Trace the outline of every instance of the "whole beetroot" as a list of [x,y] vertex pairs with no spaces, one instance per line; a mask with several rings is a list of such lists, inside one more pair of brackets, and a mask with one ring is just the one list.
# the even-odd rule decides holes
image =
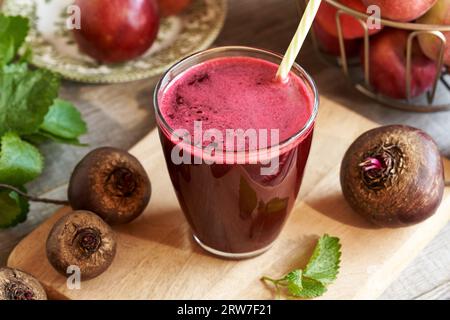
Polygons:
[[359,214],[371,222],[382,227],[400,227],[415,224],[423,221],[435,213],[441,202],[445,186],[443,164],[437,145],[429,135],[418,129],[401,125],[391,125],[368,131],[359,137],[350,147],[346,153],[342,162],[340,177],[344,196],[352,208]]

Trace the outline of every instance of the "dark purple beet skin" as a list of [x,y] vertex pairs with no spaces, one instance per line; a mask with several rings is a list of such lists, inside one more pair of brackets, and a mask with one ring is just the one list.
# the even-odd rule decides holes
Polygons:
[[89,153],[77,164],[71,176],[68,191],[68,197],[71,207],[75,210],[80,210],[91,211],[98,215],[106,222],[111,225],[125,224],[130,222],[140,216],[147,206],[150,200],[152,190],[150,180],[145,170],[137,159],[127,152],[116,148],[108,147],[103,147],[94,150]]
[[74,29],[74,36],[80,50],[101,63],[118,63],[127,61],[140,56],[146,52],[151,46],[156,38],[159,27],[159,12],[157,4],[154,0],[76,0],[75,4],[79,6],[81,11],[81,30]]
[[363,134],[350,146],[343,159],[340,176],[344,196],[352,208],[359,214],[374,224],[383,227],[401,227],[415,224],[424,221],[435,213],[441,202],[445,186],[443,164],[437,145],[429,135],[418,129],[401,125],[391,125],[371,130]]

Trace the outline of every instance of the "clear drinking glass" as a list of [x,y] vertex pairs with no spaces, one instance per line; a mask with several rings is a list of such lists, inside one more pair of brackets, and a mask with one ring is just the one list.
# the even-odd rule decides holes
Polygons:
[[[218,256],[229,258],[249,258],[260,254],[269,249],[280,233],[297,198],[309,154],[319,102],[318,92],[314,80],[296,63],[291,71],[302,80],[313,97],[311,115],[303,127],[288,139],[268,148],[249,151],[233,151],[234,158],[246,159],[247,162],[216,164],[175,164],[170,156],[174,147],[181,144],[184,152],[190,152],[192,157],[202,157],[200,152],[202,148],[193,144],[187,145],[174,138],[176,128],[171,128],[160,109],[160,102],[169,84],[191,67],[211,59],[236,56],[257,58],[278,64],[282,61],[282,56],[268,51],[247,47],[220,47],[197,53],[178,62],[165,73],[155,89],[154,102],[158,128],[169,174],[183,212],[193,232],[195,241],[204,249]],[[269,176],[261,174],[261,168],[266,166],[260,162],[251,164],[249,160],[257,154],[265,154],[266,160],[271,157],[278,157],[280,165],[278,172]],[[256,107],[248,112],[258,112]]]

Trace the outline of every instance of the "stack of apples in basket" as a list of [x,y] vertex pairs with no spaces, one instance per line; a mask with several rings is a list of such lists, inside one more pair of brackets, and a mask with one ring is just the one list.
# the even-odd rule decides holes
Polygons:
[[[381,26],[369,29],[370,41],[369,66],[370,70],[370,84],[377,92],[395,99],[403,99],[407,98],[406,81],[406,66],[408,37],[411,31],[395,28]],[[369,6],[377,6],[382,18],[393,21],[433,25],[450,25],[450,0],[339,0],[338,2],[354,10],[366,13]],[[413,98],[421,95],[434,86],[434,81],[440,71],[435,65],[440,56],[441,40],[437,37],[430,34],[420,34],[414,41],[412,49],[411,72],[411,97]],[[323,1],[318,13],[314,26],[315,34],[321,50],[330,55],[340,56],[339,35],[336,20],[338,9],[328,2]],[[351,15],[343,14],[340,19],[347,57],[361,58],[361,66],[364,66],[364,60],[363,39],[365,35],[365,30],[359,21]],[[447,67],[450,66],[450,32],[443,32],[447,42],[445,46],[444,63]]]

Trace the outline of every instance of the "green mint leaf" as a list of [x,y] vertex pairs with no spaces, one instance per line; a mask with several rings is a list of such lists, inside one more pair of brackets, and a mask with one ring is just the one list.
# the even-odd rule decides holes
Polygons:
[[19,61],[18,59],[18,63],[29,63],[31,61],[33,54],[31,47],[27,45],[24,49],[24,51],[21,55]]
[[40,130],[49,134],[53,137],[56,137],[68,140],[72,140],[76,139],[87,132],[87,127],[81,116],[80,112],[74,107],[72,103],[60,99],[56,99],[50,108],[41,125]]
[[47,132],[41,131],[38,132],[34,134],[24,136],[24,139],[34,144],[40,144],[50,140],[57,143],[76,146],[79,147],[83,147],[88,146],[88,144],[82,143],[77,138],[71,139],[67,139],[55,136]]
[[16,73],[26,73],[28,69],[28,64],[26,63],[13,63],[15,64],[11,64],[3,66],[2,74],[3,73],[13,74]]
[[0,160],[0,183],[5,183],[17,186],[19,186],[31,181],[36,178],[42,173],[43,167],[43,159],[38,149],[29,143],[24,141],[15,133],[9,132],[4,135],[1,139]]
[[80,147],[84,147],[88,146],[88,144],[79,142],[79,139],[67,139],[55,136],[47,132],[41,131],[37,131],[39,132],[28,135],[24,135],[23,134],[22,139],[35,145],[39,145],[49,141],[55,142],[56,143],[70,145]]
[[0,14],[0,65],[5,65],[13,60],[17,54],[18,50],[20,49],[24,42],[29,30],[29,22],[27,18],[19,16],[5,16],[4,14]]
[[284,278],[287,282],[287,289],[290,295],[298,298],[307,299],[318,297],[322,295],[326,292],[326,288],[323,284],[316,280],[304,277],[303,270],[298,269],[291,272]]
[[327,291],[327,285],[331,284],[336,278],[340,268],[341,246],[339,238],[324,235],[319,239],[312,255],[304,271],[300,269],[296,269],[287,274],[282,278],[277,280],[269,277],[263,277],[262,281],[268,281],[274,284],[279,294],[280,292],[280,287],[284,287],[291,296],[304,299],[309,299],[321,296]]
[[285,279],[288,283],[287,287],[289,292],[294,296],[298,296],[303,289],[302,277],[303,271],[299,269],[293,271],[286,275]]
[[[27,214],[29,210],[29,205],[27,201],[15,192],[7,190],[0,189],[0,229],[12,227],[26,220]],[[26,191],[22,186],[21,190]]]
[[38,70],[32,71],[27,69],[25,64],[6,66],[0,73],[0,136],[7,132],[12,131],[16,132],[20,135],[31,134],[37,132],[57,95],[59,90],[59,77],[47,70]]
[[0,40],[0,64],[1,66],[5,65],[14,59],[15,55],[14,46],[14,42],[13,38],[9,35],[4,35]]
[[42,135],[38,132],[39,133],[35,133],[27,135],[22,135],[21,137],[23,140],[28,142],[34,145],[39,145],[49,141],[49,138],[43,135]]
[[325,286],[320,282],[316,280],[304,277],[302,277],[302,287],[300,290],[296,290],[296,286],[288,286],[288,290],[291,295],[298,298],[306,299],[310,299],[322,296],[327,290]]
[[309,262],[304,271],[304,276],[318,281],[325,285],[332,283],[336,278],[339,271],[339,267],[341,254],[341,245],[339,239],[335,237],[330,237],[329,235],[325,235],[320,238]]

